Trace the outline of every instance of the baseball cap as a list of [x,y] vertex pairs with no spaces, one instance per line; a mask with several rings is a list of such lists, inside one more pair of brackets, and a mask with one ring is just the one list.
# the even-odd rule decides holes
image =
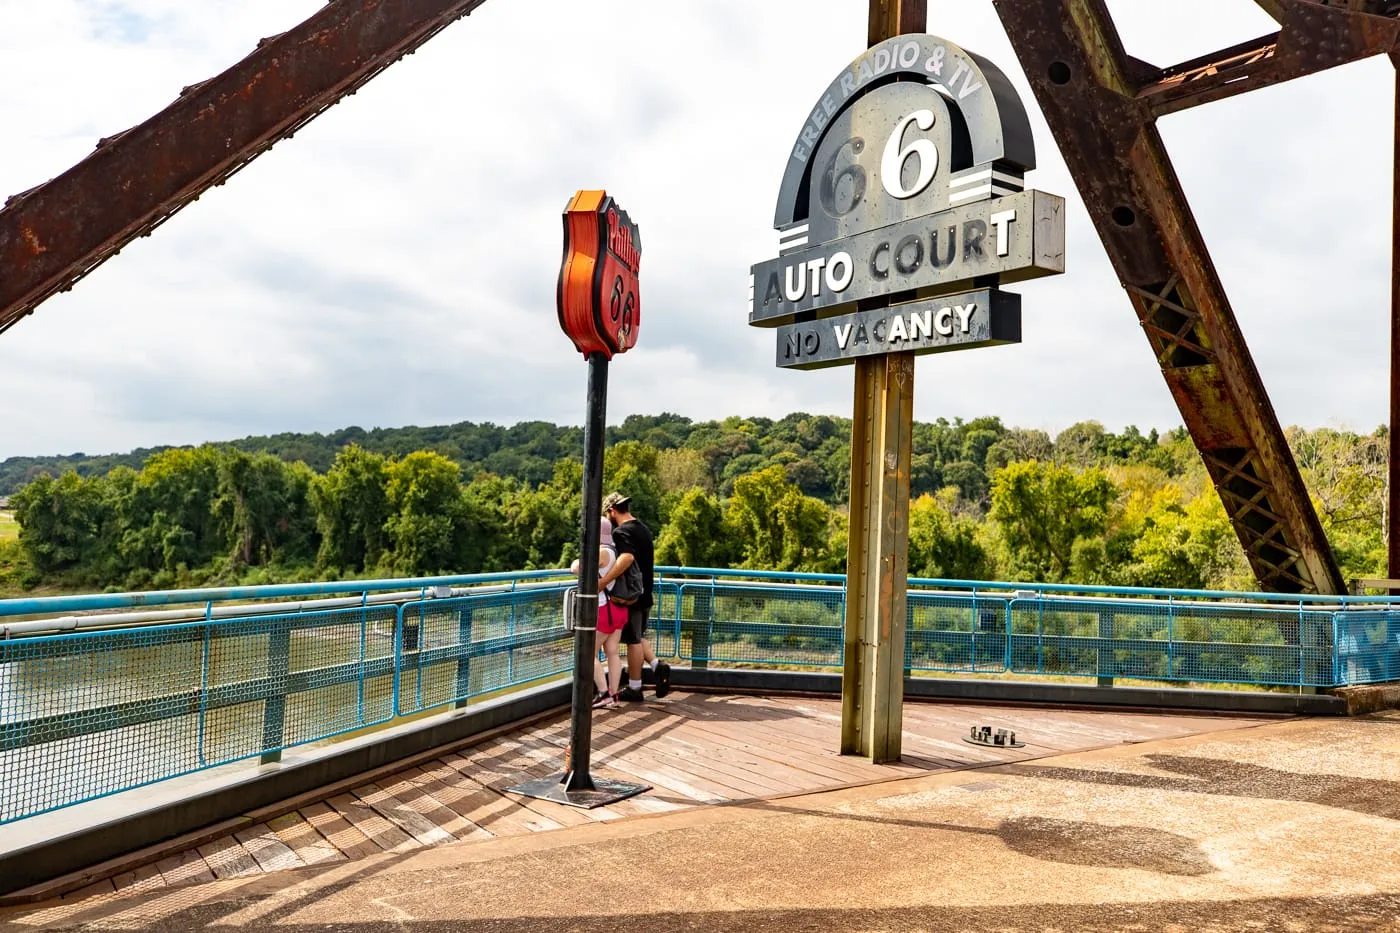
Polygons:
[[629,511],[630,497],[624,495],[618,492],[612,492],[605,497],[601,506],[603,513],[615,508],[625,511]]

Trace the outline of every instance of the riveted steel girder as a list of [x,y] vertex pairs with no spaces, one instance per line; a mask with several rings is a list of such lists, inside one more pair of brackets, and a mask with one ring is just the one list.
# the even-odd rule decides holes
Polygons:
[[1135,92],[1156,116],[1236,95],[1393,50],[1400,36],[1400,21],[1382,14],[1387,7],[1400,7],[1400,3],[1357,2],[1354,9],[1304,0],[1270,0],[1261,4],[1280,24],[1279,32],[1149,74]]
[[[1127,57],[1103,0],[996,0],[996,7],[1121,282],[1130,299],[1188,429],[1202,456],[1260,584],[1269,591],[1344,593],[1344,583],[1285,438],[1156,127],[1153,106],[1139,94],[1143,64]],[[1280,8],[1297,6],[1296,0],[1280,0]]]
[[289,31],[260,41],[253,53],[219,75],[184,89],[174,103],[142,124],[100,141],[92,154],[53,180],[10,198],[0,213],[0,333],[7,329],[51,295],[66,289],[133,239],[145,235],[212,186],[221,184],[245,165],[479,5],[485,0],[331,0],[323,9]]

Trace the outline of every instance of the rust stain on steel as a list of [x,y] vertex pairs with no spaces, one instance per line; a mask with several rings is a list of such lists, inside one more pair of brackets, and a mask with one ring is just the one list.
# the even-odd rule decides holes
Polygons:
[[1395,20],[1322,7],[1307,0],[1279,0],[1280,34],[1163,71],[1127,55],[1103,0],[996,0],[996,7],[1172,393],[1262,586],[1273,590],[1342,592],[1343,581],[1272,407],[1155,124],[1157,112],[1295,77],[1389,48],[1398,33]]
[[0,214],[0,333],[55,293],[65,290],[132,240],[148,234],[210,187],[221,184],[251,161],[460,18],[469,14],[485,0],[332,0],[317,13],[288,32],[262,40],[250,55],[215,77],[184,87],[174,103],[142,124],[99,141],[93,153],[55,179],[9,199]]
[[1162,115],[1322,71],[1394,49],[1400,37],[1400,22],[1390,16],[1376,14],[1397,4],[1367,4],[1356,10],[1304,0],[1276,0],[1268,10],[1280,24],[1280,31],[1160,71],[1138,89],[1137,96],[1150,105],[1155,115]]
[[1210,365],[1197,367],[1165,369],[1163,374],[1174,399],[1186,422],[1187,429],[1200,448],[1208,450],[1224,447],[1240,447],[1249,445],[1249,435],[1240,411],[1233,405],[1227,385],[1217,366]]

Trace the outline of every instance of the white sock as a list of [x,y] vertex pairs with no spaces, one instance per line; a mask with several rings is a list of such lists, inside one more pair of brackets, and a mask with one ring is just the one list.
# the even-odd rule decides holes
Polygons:
[[653,658],[649,666],[653,671],[657,670],[659,662],[659,658]]
[[628,684],[630,689],[640,692],[642,688],[643,684],[640,679],[634,680],[629,679]]

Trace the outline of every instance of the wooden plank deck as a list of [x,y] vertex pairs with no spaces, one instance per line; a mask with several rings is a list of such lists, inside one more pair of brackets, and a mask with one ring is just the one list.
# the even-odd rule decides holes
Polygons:
[[[793,794],[1015,761],[1090,748],[1240,728],[1258,724],[1262,718],[1075,710],[1029,709],[907,701],[904,708],[904,757],[898,764],[878,765],[838,754],[841,703],[836,699],[674,693],[665,699],[594,713],[593,774],[654,785],[650,793],[603,808],[583,810],[502,793],[515,783],[561,770],[570,726],[565,712],[344,792],[66,896],[67,900],[134,886],[146,889],[263,873],[451,842],[548,831],[579,824],[704,805]],[[973,724],[1015,729],[1025,748],[995,749],[970,745],[961,739]]]

